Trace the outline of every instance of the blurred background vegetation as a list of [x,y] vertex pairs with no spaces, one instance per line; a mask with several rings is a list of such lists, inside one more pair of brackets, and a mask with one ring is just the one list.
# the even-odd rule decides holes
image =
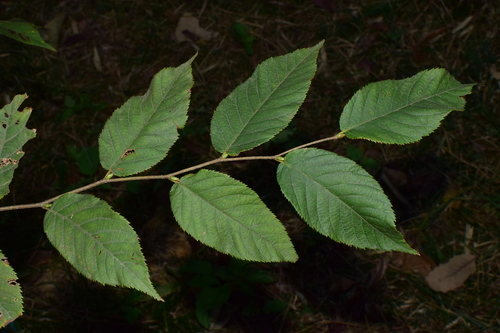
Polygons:
[[[209,123],[217,103],[251,74],[256,65],[267,58],[326,41],[320,53],[318,71],[309,94],[293,123],[272,141],[247,154],[271,154],[339,132],[338,119],[343,106],[356,91],[370,82],[407,77],[427,68],[444,67],[462,83],[479,83],[468,98],[466,111],[451,113],[436,132],[415,144],[403,146],[381,145],[359,140],[328,142],[318,146],[347,156],[360,163],[380,181],[396,210],[398,228],[422,257],[358,250],[336,243],[308,229],[281,195],[275,179],[275,163],[263,161],[214,166],[251,186],[285,225],[301,259],[295,264],[261,264],[240,262],[202,246],[184,233],[172,218],[168,202],[169,181],[119,184],[92,190],[128,219],[139,234],[154,284],[166,301],[162,304],[134,291],[99,285],[82,277],[63,260],[43,235],[41,209],[1,213],[0,247],[20,277],[26,312],[5,332],[200,332],[204,331],[233,332],[493,332],[499,331],[500,263],[499,257],[500,221],[499,167],[500,135],[500,7],[497,1],[477,0],[370,0],[206,1],[44,0],[5,0],[0,3],[0,20],[19,18],[36,24],[57,52],[29,46],[0,35],[0,65],[2,106],[17,94],[27,93],[30,97],[25,105],[34,108],[28,127],[37,129],[37,138],[29,141],[4,205],[38,202],[100,178],[106,173],[98,164],[97,139],[106,119],[131,96],[144,94],[153,75],[162,68],[180,65],[198,52],[193,69],[195,79],[188,123],[166,160],[146,173],[167,173],[211,159],[218,155],[210,146]],[[463,252],[476,255],[477,271],[459,288],[446,294],[431,290],[424,278],[432,268]]]

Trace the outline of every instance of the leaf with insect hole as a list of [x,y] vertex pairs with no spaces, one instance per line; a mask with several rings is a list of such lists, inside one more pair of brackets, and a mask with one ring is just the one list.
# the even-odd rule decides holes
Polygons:
[[126,103],[116,110],[106,123],[99,137],[99,153],[101,164],[105,169],[117,176],[122,177],[138,173],[147,170],[163,159],[167,154],[170,148],[178,138],[178,128],[182,128],[187,120],[187,111],[189,104],[190,92],[193,82],[191,67],[194,56],[187,62],[175,68],[165,68],[155,75],[147,92],[142,96],[130,98]]
[[23,101],[29,96],[25,95],[16,95],[10,104],[3,107],[0,111],[0,123],[1,121],[0,131],[0,199],[9,193],[9,185],[12,180],[14,175],[14,171],[17,167],[20,159],[25,154],[21,149],[26,142],[36,136],[35,131],[26,128],[26,124],[31,114],[32,109],[26,108],[21,111],[18,110]]
[[0,250],[0,317],[0,327],[3,327],[17,318],[22,314],[22,297],[20,285],[17,281],[17,275],[10,265],[7,259]]
[[14,20],[7,21],[0,21],[0,34],[2,34],[25,44],[37,46],[41,47],[46,48],[52,51],[56,51],[51,45],[44,41],[35,25],[31,23],[22,21]]

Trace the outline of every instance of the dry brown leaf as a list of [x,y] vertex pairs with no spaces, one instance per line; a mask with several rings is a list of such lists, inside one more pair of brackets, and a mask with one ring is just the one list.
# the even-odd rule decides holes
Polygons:
[[431,271],[426,278],[426,281],[433,290],[446,293],[461,286],[466,281],[468,277],[476,271],[475,259],[476,255],[466,254],[462,254],[454,257],[446,263],[440,265]]
[[217,36],[218,34],[217,32],[209,31],[204,29],[200,27],[198,19],[189,13],[185,13],[179,20],[175,33],[175,37],[179,42],[186,41],[209,40]]
[[497,68],[496,64],[492,64],[490,67],[490,72],[493,78],[498,79],[496,80],[500,80],[500,72]]
[[383,170],[388,179],[392,184],[393,185],[397,187],[402,187],[408,184],[408,177],[406,173],[402,171],[386,167],[384,167]]
[[55,48],[57,49],[59,45],[59,39],[63,22],[65,18],[66,13],[60,13],[55,16],[52,20],[45,24],[44,28],[44,32],[46,35],[46,41]]
[[460,197],[460,196],[462,192],[461,188],[455,185],[451,184],[447,188],[443,196],[443,202],[447,203],[445,210],[449,211],[458,209],[461,207],[462,201]]
[[423,276],[427,276],[429,273],[436,265],[433,260],[422,253],[419,255],[414,255],[406,253],[396,252],[393,258],[393,264],[401,270],[410,272],[412,271],[417,272],[423,275]]

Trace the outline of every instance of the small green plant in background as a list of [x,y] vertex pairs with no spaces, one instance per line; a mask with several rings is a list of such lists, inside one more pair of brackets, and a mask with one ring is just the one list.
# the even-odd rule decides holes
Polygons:
[[[220,102],[213,115],[210,130],[212,145],[221,155],[216,159],[164,175],[135,176],[164,159],[178,138],[178,130],[186,124],[193,80],[191,67],[194,57],[178,67],[164,69],[157,73],[145,95],[131,98],[113,113],[104,126],[98,141],[99,162],[106,172],[101,180],[38,203],[1,207],[0,211],[34,208],[45,208],[44,230],[51,243],[71,265],[87,278],[105,284],[134,288],[158,300],[163,300],[152,285],[137,235],[126,219],[116,212],[104,201],[90,194],[79,194],[102,184],[155,179],[171,181],[170,204],[176,220],[187,233],[204,244],[238,259],[263,262],[295,262],[298,257],[284,227],[253,190],[227,174],[207,169],[213,164],[252,160],[274,160],[277,165],[277,180],[283,193],[307,224],[318,232],[337,241],[363,249],[417,253],[405,241],[394,225],[395,217],[390,202],[375,179],[354,161],[325,150],[309,147],[317,143],[345,138],[362,139],[389,144],[405,144],[418,141],[436,129],[444,117],[453,110],[463,110],[465,106],[464,96],[470,93],[473,85],[459,83],[443,69],[425,70],[407,79],[382,81],[370,84],[358,91],[345,106],[340,119],[340,132],[329,137],[302,145],[272,156],[237,156],[242,152],[250,150],[269,141],[288,126],[305,98],[316,70],[316,60],[323,41],[314,46],[269,59],[258,66],[251,77]],[[31,110],[17,111],[27,95],[18,95],[1,110],[0,193],[2,197],[6,195],[16,167],[24,153],[21,147],[36,134],[25,127]],[[14,272],[2,253],[0,296],[0,323],[4,325],[22,314],[21,291]],[[221,290],[229,289],[222,278],[202,286],[202,293],[225,295]],[[208,311],[224,300],[219,300],[217,304],[197,302],[198,319],[206,325]],[[69,151],[76,161],[86,158],[92,151]]]
[[345,149],[345,153],[346,157],[347,157],[355,162],[372,174],[377,171],[380,167],[379,163],[375,159],[368,157],[366,157],[361,149],[353,145],[347,145]]
[[241,44],[244,48],[246,52],[249,56],[253,54],[254,52],[253,46],[255,39],[249,32],[247,28],[243,23],[239,22],[235,22],[231,28],[231,34],[235,40]]
[[[187,285],[195,291],[196,299],[196,316],[199,322],[204,326],[208,328],[213,320],[221,310],[225,306],[225,313],[230,315],[239,312],[246,316],[251,317],[259,313],[261,310],[267,313],[272,312],[278,312],[283,310],[287,304],[275,299],[268,299],[264,302],[259,303],[255,298],[255,289],[261,285],[274,282],[274,278],[265,271],[254,267],[251,263],[232,258],[228,265],[214,265],[208,261],[200,260],[193,260],[188,262],[180,268],[180,272],[186,280]],[[239,305],[234,302],[238,300],[244,300],[244,304]]]
[[56,120],[62,123],[74,115],[82,113],[88,111],[94,111],[92,112],[103,110],[105,109],[106,105],[101,103],[93,103],[90,95],[86,93],[82,93],[76,98],[69,96],[65,96],[64,102],[65,108],[58,116]]

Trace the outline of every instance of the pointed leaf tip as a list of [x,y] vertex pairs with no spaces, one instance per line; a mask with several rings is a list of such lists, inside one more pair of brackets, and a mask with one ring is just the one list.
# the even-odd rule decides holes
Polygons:
[[190,100],[190,90],[193,85],[193,78],[191,65],[196,55],[185,63],[175,68],[165,68],[155,75],[147,92],[143,96],[130,98],[124,105],[117,109],[107,121],[99,137],[99,153],[101,164],[104,168],[116,176],[122,177],[138,173],[147,170],[163,159],[178,138],[178,128],[182,128],[187,120],[187,112]]
[[56,50],[42,38],[36,26],[31,23],[18,20],[10,20],[8,21],[0,21],[0,34],[2,34],[25,44],[37,46],[45,48],[55,52]]
[[103,284],[123,286],[136,289],[149,295],[157,300],[162,300],[152,285],[150,280],[147,266],[139,244],[138,237],[127,220],[117,213],[113,211],[107,203],[91,195],[68,193],[57,199],[46,213],[44,220],[44,230],[49,240],[65,259],[87,278]]
[[317,67],[316,62],[319,49],[323,46],[323,41],[310,48],[300,49],[285,55],[267,59],[258,66],[250,78],[240,85],[221,102],[214,113],[211,124],[210,134],[214,148],[221,153],[233,156],[258,146],[268,141],[285,128],[295,115],[306,96]]
[[320,233],[337,241],[363,249],[367,248],[388,251],[398,251],[416,254],[415,250],[408,246],[400,233],[396,230],[394,222],[395,218],[390,202],[377,182],[363,169],[351,160],[327,151],[313,148],[297,150],[285,155],[285,161],[278,166],[277,177],[281,189],[285,196],[292,204],[299,214],[309,225]]
[[473,84],[462,84],[454,79],[446,70],[437,68],[423,71],[409,78],[400,80],[389,80],[372,83],[359,90],[345,106],[340,119],[340,127],[348,138],[361,138],[384,143],[406,144],[417,141],[433,132],[439,125],[442,119],[453,110],[464,110],[465,102],[462,96],[470,94]]
[[185,175],[179,182],[173,185],[170,195],[173,213],[180,226],[189,234],[201,242],[219,251],[240,259],[265,262],[277,262],[286,261],[295,262],[298,258],[296,253],[283,225],[269,210],[256,194],[244,184],[222,173],[202,169],[196,174]]

